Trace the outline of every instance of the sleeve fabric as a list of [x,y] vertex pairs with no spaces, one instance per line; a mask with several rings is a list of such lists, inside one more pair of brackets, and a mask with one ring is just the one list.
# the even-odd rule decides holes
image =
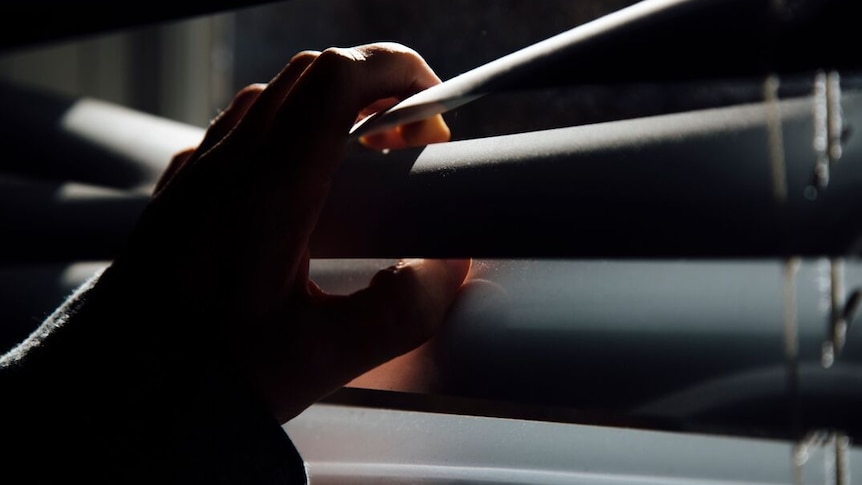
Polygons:
[[[3,483],[188,484],[304,484],[307,480],[303,461],[288,437],[232,362],[216,348],[199,353],[187,339],[156,331],[116,332],[116,327],[127,325],[169,329],[182,323],[169,315],[158,322],[141,307],[146,301],[131,302],[129,298],[116,298],[96,286],[98,274],[78,290],[25,341],[0,359],[0,479]],[[201,345],[209,345],[211,340],[203,337]]]

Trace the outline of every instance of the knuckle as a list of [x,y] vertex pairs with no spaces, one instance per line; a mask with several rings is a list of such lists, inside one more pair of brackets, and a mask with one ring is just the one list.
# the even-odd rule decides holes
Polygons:
[[169,164],[177,164],[182,163],[189,157],[193,155],[196,150],[196,147],[188,147],[174,154]]
[[348,48],[330,47],[322,52],[317,58],[315,64],[335,68],[346,68],[358,62],[364,61],[366,57],[362,51],[356,48]]
[[382,42],[363,46],[358,48],[363,54],[365,58],[378,58],[383,63],[395,61],[400,64],[414,66],[423,65],[425,61],[418,52],[402,44],[393,42]]
[[370,283],[371,286],[388,288],[396,286],[398,276],[397,275],[399,268],[393,265],[378,272],[374,275]]
[[307,63],[312,61],[318,57],[321,53],[319,51],[309,50],[304,50],[296,54],[290,59],[289,63]]
[[324,82],[336,85],[349,85],[357,65],[365,60],[364,55],[356,49],[350,48],[339,48],[333,47],[325,50],[318,55],[313,63],[308,69],[314,71],[319,77],[317,82]]
[[419,54],[414,50],[402,44],[395,42],[379,42],[381,43],[372,44],[367,47],[377,53],[385,53],[420,58]]
[[239,91],[235,97],[236,99],[241,101],[256,97],[263,91],[266,85],[261,83],[253,83],[255,84],[250,84],[244,87]]
[[420,272],[415,266],[398,264],[378,272],[372,280],[371,286],[376,287],[376,298],[383,298],[375,306],[379,312],[384,312],[377,319],[382,326],[379,330],[384,340],[390,343],[396,354],[402,353],[414,347],[433,335],[436,325],[436,314],[431,309],[422,284]]
[[372,280],[372,285],[380,287],[383,292],[391,297],[393,304],[399,305],[409,303],[416,303],[417,298],[422,296],[422,287],[420,275],[415,267],[399,264],[390,267],[378,272]]
[[400,289],[410,295],[416,295],[421,286],[420,281],[420,277],[416,268],[412,266],[401,266],[398,271],[398,275],[400,279]]

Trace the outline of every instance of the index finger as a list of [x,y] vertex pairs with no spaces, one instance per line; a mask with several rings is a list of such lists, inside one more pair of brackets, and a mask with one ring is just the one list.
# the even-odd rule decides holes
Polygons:
[[298,254],[304,250],[326,198],[331,178],[344,157],[349,130],[360,111],[377,100],[390,97],[403,98],[441,82],[426,62],[415,51],[398,44],[372,44],[349,49],[329,49],[321,53],[303,73],[281,105],[262,151],[264,156],[258,169],[260,182],[272,187],[276,200],[269,207],[283,210],[281,227],[292,232],[288,239],[299,246],[289,249]]
[[[269,147],[270,161],[277,166],[289,162],[297,147],[277,142],[286,138],[306,141],[304,145],[318,157],[313,167],[308,167],[323,176],[331,175],[341,159],[349,130],[362,109],[380,99],[391,98],[402,99],[441,82],[421,56],[411,49],[399,44],[381,43],[345,49],[335,48],[324,51],[305,72],[279,110],[272,133],[275,138]],[[295,157],[294,161],[302,163],[303,157]]]

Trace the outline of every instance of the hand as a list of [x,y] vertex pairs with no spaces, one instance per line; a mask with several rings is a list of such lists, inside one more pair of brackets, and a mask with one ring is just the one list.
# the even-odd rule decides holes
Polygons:
[[[344,157],[348,131],[357,119],[440,82],[418,54],[398,44],[372,44],[353,48],[299,53],[269,84],[246,87],[212,124],[200,146],[176,156],[161,179],[127,249],[118,257],[104,278],[111,284],[133,288],[154,303],[145,311],[168,319],[161,330],[180,342],[176,347],[193,355],[188,359],[222,359],[239,366],[281,422],[287,421],[320,398],[376,366],[419,346],[435,333],[469,269],[469,260],[410,260],[376,274],[367,288],[348,296],[325,295],[309,278],[309,239],[328,194],[331,178]],[[448,140],[449,132],[440,116],[361,140],[370,148],[398,148]]]

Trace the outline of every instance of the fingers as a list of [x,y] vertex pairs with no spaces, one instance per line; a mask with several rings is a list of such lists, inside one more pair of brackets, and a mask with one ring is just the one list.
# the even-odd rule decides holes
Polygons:
[[[298,255],[304,252],[327,196],[332,175],[344,157],[348,132],[362,109],[378,100],[389,98],[401,99],[441,82],[420,56],[408,48],[395,44],[374,44],[350,49],[329,49],[317,56],[301,75],[279,108],[267,137],[261,149],[263,156],[253,175],[253,183],[271,196],[266,202],[274,220],[282,226],[269,234],[286,254]],[[263,93],[253,109],[260,105],[267,93]],[[439,128],[432,133],[439,138]]]
[[341,387],[370,370],[419,346],[431,337],[441,325],[470,268],[470,260],[417,260],[408,261],[378,273],[367,288],[348,296],[319,295],[306,305],[272,321],[274,334],[248,340],[248,349],[243,351],[251,377],[279,422],[286,422],[317,400]]
[[316,51],[304,51],[295,55],[280,73],[267,84],[254,84],[239,92],[231,106],[217,118],[208,130],[207,135],[199,148],[197,158],[203,156],[218,146],[218,151],[207,164],[212,168],[236,175],[235,167],[237,160],[242,160],[250,155],[270,128],[275,114],[286,96],[305,70],[320,53]]
[[[382,132],[360,137],[359,142],[367,148],[376,150],[410,148],[449,141],[451,133],[441,114],[430,118],[398,127]],[[375,102],[363,109],[358,118],[357,122],[373,114],[384,111],[397,104],[401,100],[397,98],[386,98]]]
[[[295,55],[276,77],[271,80],[257,96],[254,102],[243,115],[242,122],[236,126],[235,132],[231,133],[229,142],[232,146],[233,150],[241,152],[248,150],[266,133],[270,130],[274,116],[281,106],[285,98],[306,69],[313,63],[320,53],[316,51],[304,51]],[[227,160],[230,156],[222,158]]]
[[258,84],[248,86],[237,93],[231,104],[214,119],[207,130],[203,140],[197,148],[189,148],[176,154],[160,177],[154,189],[154,196],[160,192],[187,166],[218,143],[234,128],[263,89],[263,85]]
[[176,154],[169,163],[165,170],[161,175],[154,188],[153,195],[154,196],[161,192],[174,177],[188,162],[195,153],[197,149],[193,148],[188,148]]
[[[319,53],[315,51],[304,51],[295,55],[284,69],[268,84],[253,84],[244,88],[237,93],[229,106],[212,121],[200,145],[195,149],[186,150],[176,155],[158,181],[153,194],[160,192],[181,170],[224,141],[243,120],[246,132],[257,129],[262,131],[271,119],[284,97],[308,65],[312,63]],[[252,106],[257,106],[249,117]],[[256,103],[261,96],[263,98],[260,103]]]
[[430,118],[398,127],[383,132],[361,137],[359,141],[368,148],[376,150],[409,148],[422,146],[434,143],[440,143],[449,141],[451,134],[448,126],[441,115],[436,115]]
[[237,125],[260,95],[265,89],[266,85],[262,84],[254,84],[246,87],[239,91],[232,101],[228,108],[221,112],[212,122],[202,142],[199,147],[199,154],[205,153],[225,138]]
[[[373,367],[416,348],[436,333],[459,289],[467,276],[471,264],[471,260],[448,260],[415,259],[405,261],[394,267],[378,272],[367,288],[351,295],[350,314],[340,315],[342,319],[349,320],[362,334],[362,338],[358,338],[349,344],[352,348],[347,350],[348,355],[351,351],[362,351],[369,360],[365,365]],[[368,369],[355,369],[361,372]]]
[[397,44],[373,44],[349,49],[330,49],[323,52],[299,79],[290,95],[280,109],[269,142],[269,161],[273,169],[286,166],[288,160],[305,160],[296,156],[297,146],[282,142],[289,133],[291,140],[305,140],[304,146],[317,162],[304,168],[311,172],[307,176],[315,176],[327,181],[342,158],[348,131],[362,109],[382,99],[391,98],[401,99],[439,83],[439,79],[421,57],[412,50]]
[[416,146],[437,143],[448,142],[451,135],[451,131],[441,115],[435,115],[433,117],[399,127],[401,136],[407,146]]

